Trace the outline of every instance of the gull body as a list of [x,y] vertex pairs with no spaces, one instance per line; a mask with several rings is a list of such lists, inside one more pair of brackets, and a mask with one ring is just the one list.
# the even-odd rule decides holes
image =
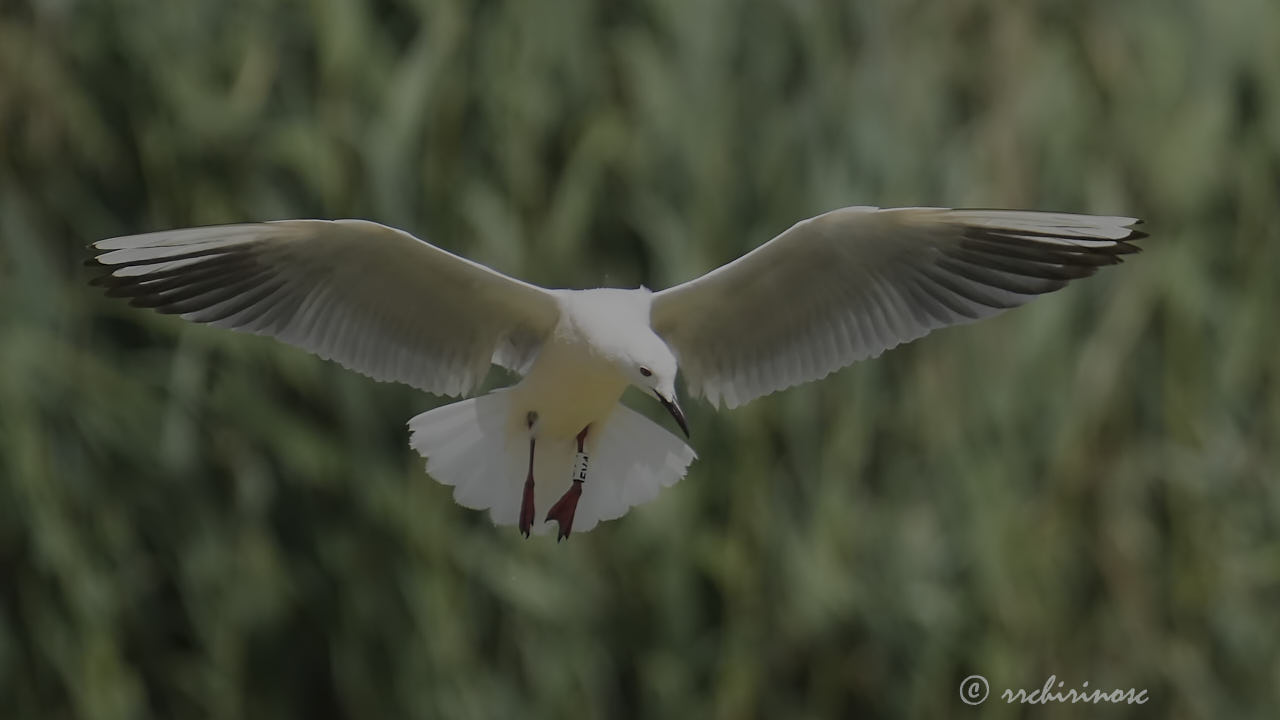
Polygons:
[[1137,252],[1135,218],[1006,210],[848,207],[804,220],[749,253],[701,277],[656,293],[643,289],[548,290],[516,280],[394,229],[364,220],[292,220],[176,230],[107,239],[94,244],[107,293],[200,323],[275,337],[380,380],[401,382],[440,395],[467,395],[495,363],[523,376],[512,386],[430,410],[410,420],[410,445],[425,458],[428,475],[454,488],[454,499],[466,507],[487,510],[496,525],[516,525],[525,535],[558,526],[561,538],[620,516],[682,478],[696,455],[682,439],[619,402],[629,385],[661,402],[687,438],[689,431],[675,392],[678,372],[688,393],[731,408],[777,390],[807,382],[940,328],[993,316]]
[[637,379],[640,366],[658,372],[661,383],[650,383],[653,393],[668,398],[674,398],[675,357],[649,326],[651,292],[642,288],[632,290],[604,289],[554,291],[561,312],[558,322],[525,376],[512,390],[512,411],[516,420],[525,419],[530,411],[538,415],[533,434],[560,438],[574,437],[585,427],[608,417],[629,385],[645,382]]

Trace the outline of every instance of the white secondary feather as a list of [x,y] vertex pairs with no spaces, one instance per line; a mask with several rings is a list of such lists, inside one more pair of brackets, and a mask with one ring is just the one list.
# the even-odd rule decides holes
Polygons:
[[524,376],[511,388],[425,412],[410,421],[411,441],[436,479],[455,488],[455,500],[466,507],[488,510],[495,524],[524,524],[530,438],[535,438],[533,509],[538,521],[569,487],[578,433],[587,427],[588,478],[566,522],[580,532],[650,500],[684,475],[695,453],[681,440],[618,402],[629,384],[655,396],[688,433],[675,393],[677,359],[690,391],[730,407],[830,372],[941,327],[991,316],[1136,252],[1134,218],[999,210],[897,209],[854,207],[804,220],[756,250],[700,278],[654,295],[645,289],[547,290],[510,278],[394,229],[362,220],[298,220],[167,231],[96,242],[108,293],[198,322],[276,337],[378,379],[404,382],[431,392],[458,396],[478,385],[492,362]]

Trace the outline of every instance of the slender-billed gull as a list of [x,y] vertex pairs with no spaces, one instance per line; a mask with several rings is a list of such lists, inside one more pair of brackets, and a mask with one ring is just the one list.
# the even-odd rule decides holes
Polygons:
[[989,317],[1136,253],[1136,218],[1022,211],[849,207],[804,220],[750,253],[708,274],[660,292],[637,289],[550,290],[521,282],[387,226],[361,220],[294,220],[165,231],[95,242],[108,293],[193,321],[278,338],[379,380],[402,382],[435,394],[465,396],[495,363],[523,376],[515,385],[425,412],[409,421],[411,446],[426,458],[427,473],[453,488],[458,504],[488,511],[496,525],[515,524],[524,535],[556,520],[561,538],[624,514],[682,478],[696,453],[678,437],[618,402],[631,384],[658,399],[688,438],[688,427],[674,387],[679,368],[689,393],[732,408],[772,392],[814,379],[942,327]]

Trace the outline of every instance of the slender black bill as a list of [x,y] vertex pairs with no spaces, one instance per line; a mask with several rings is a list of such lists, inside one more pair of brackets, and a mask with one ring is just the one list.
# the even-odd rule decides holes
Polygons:
[[690,433],[685,416],[682,410],[675,400],[664,397],[655,390],[655,395],[661,403],[673,417],[686,436],[686,438],[691,438]]

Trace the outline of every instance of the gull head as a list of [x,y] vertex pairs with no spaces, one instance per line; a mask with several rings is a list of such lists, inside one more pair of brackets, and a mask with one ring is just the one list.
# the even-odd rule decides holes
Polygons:
[[672,416],[686,436],[690,436],[685,416],[677,401],[675,382],[678,370],[676,357],[660,337],[646,328],[645,332],[630,334],[619,349],[615,359],[631,384],[647,394],[656,397]]
[[617,344],[610,348],[609,354],[630,383],[648,395],[659,398],[658,400],[685,433],[685,437],[689,437],[689,424],[685,419],[685,411],[681,409],[676,397],[676,356],[662,339],[647,327],[640,332],[629,332],[617,339]]

